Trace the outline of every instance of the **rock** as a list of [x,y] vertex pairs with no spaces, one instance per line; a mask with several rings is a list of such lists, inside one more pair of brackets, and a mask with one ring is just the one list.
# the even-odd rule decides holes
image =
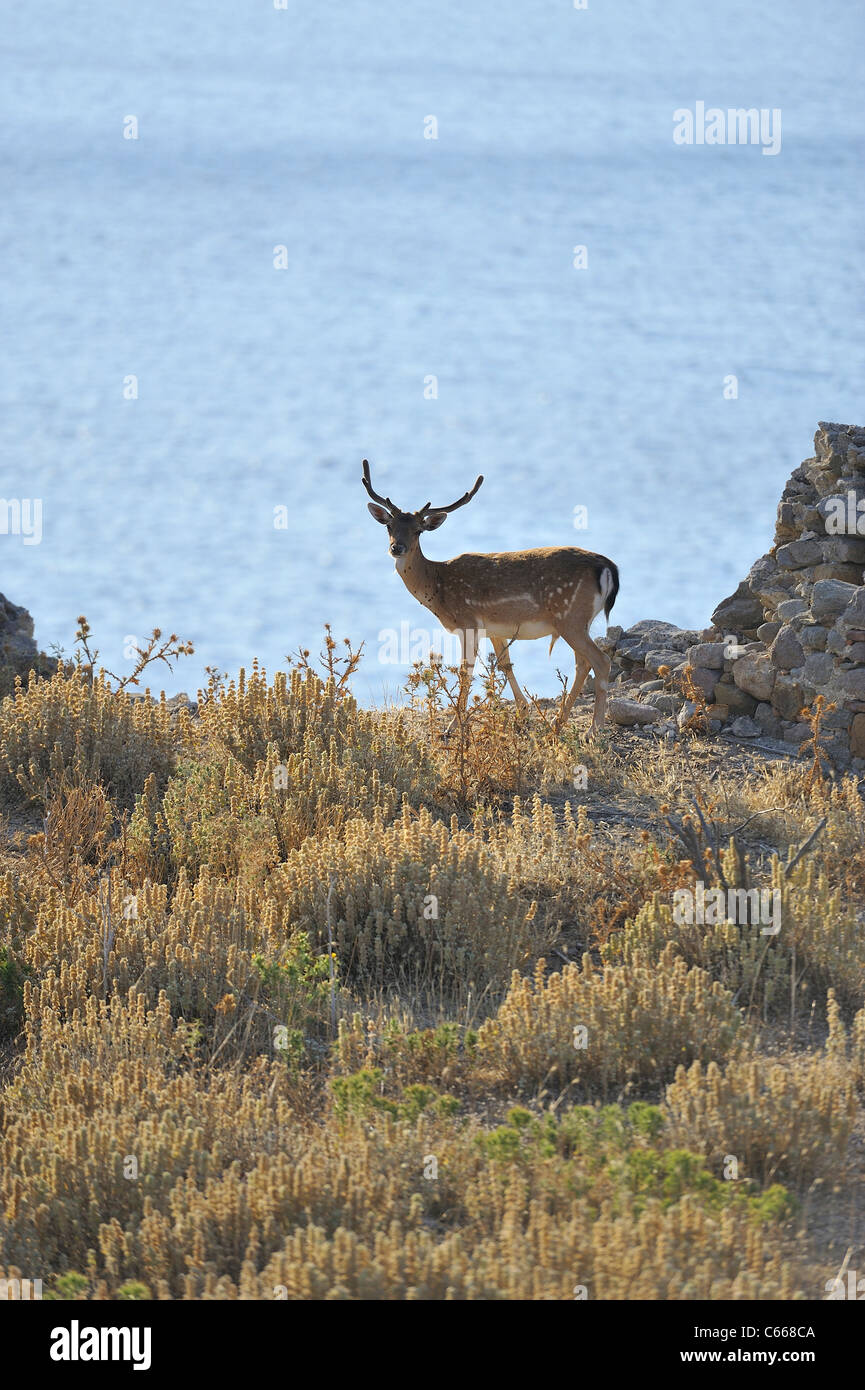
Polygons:
[[847,609],[856,593],[856,587],[838,580],[821,580],[814,584],[811,596],[811,612],[814,618],[818,620],[826,617],[833,618]]
[[731,671],[734,663],[746,654],[749,649],[748,645],[739,643],[730,645],[725,648],[725,658],[724,667],[725,671]]
[[656,691],[646,694],[645,703],[666,715],[675,715],[682,704],[682,697],[670,692]]
[[675,625],[662,620],[648,619],[639,621],[631,626],[624,634],[626,638],[637,637],[641,639],[651,637],[657,646],[661,642],[656,640],[669,633],[673,633],[678,631]]
[[781,735],[781,721],[772,709],[771,705],[767,703],[762,703],[757,706],[754,716],[754,720],[764,734],[778,739]]
[[788,543],[778,548],[775,558],[779,567],[783,569],[799,569],[820,563],[823,558],[820,542],[816,539],[802,539]]
[[778,616],[784,622],[788,622],[794,617],[800,614],[807,612],[809,605],[804,599],[796,597],[787,599],[779,605],[777,610]]
[[756,706],[757,702],[754,697],[748,694],[735,685],[726,675],[715,688],[714,696],[715,704],[719,706],[726,706],[733,716],[740,714],[752,714]]
[[796,719],[805,702],[805,697],[803,689],[800,683],[789,676],[779,672],[776,678],[772,694],[772,706],[775,711],[782,719],[791,720]]
[[638,687],[639,693],[645,694],[664,689],[664,680],[656,679],[641,683]]
[[865,666],[838,673],[836,678],[838,686],[844,694],[858,700],[865,700]]
[[821,498],[816,505],[816,509],[822,520],[827,535],[851,535],[862,534],[858,529],[862,519],[860,504],[865,498],[865,488],[861,483],[845,489],[842,493],[834,492]]
[[824,562],[809,571],[814,581],[826,580],[830,579],[852,584],[856,586],[862,584],[863,566],[833,562]]
[[764,622],[757,630],[757,637],[763,644],[769,647],[777,635],[783,625],[780,621]]
[[850,728],[854,716],[852,711],[845,709],[836,709],[823,715],[822,724],[824,728],[846,730]]
[[735,719],[729,727],[729,731],[738,737],[754,738],[760,735],[762,731],[759,725],[751,718],[743,715]]
[[781,627],[769,650],[769,657],[773,665],[783,670],[789,670],[804,663],[805,658],[802,644],[791,626],[788,624]]
[[689,666],[690,677],[696,687],[703,693],[707,700],[712,698],[714,690],[721,676],[720,670],[701,666]]
[[725,644],[721,642],[709,642],[699,644],[689,647],[686,653],[688,663],[693,667],[700,667],[715,670],[723,669],[725,657]]
[[829,633],[827,628],[819,624],[810,623],[802,626],[798,633],[798,640],[805,651],[825,651]]
[[808,725],[801,722],[797,722],[784,728],[782,735],[784,741],[789,743],[800,744],[810,737],[810,731]]
[[847,605],[837,610],[842,615],[839,619],[839,626],[845,630],[865,630],[865,587],[860,586],[852,592]]
[[822,559],[827,562],[845,563],[857,565],[861,569],[865,562],[865,539],[849,536],[835,535],[821,541]]
[[803,677],[805,682],[818,688],[828,683],[832,677],[834,669],[834,661],[832,653],[815,651],[808,654],[804,664]]
[[700,711],[697,703],[691,700],[686,700],[682,706],[678,713],[676,722],[679,729],[683,730]]
[[175,713],[182,708],[194,715],[197,714],[198,708],[197,702],[193,701],[186,692],[182,692],[166,700],[166,706]]
[[858,713],[853,717],[850,729],[850,752],[852,756],[859,758],[865,758],[865,713]]
[[654,707],[629,699],[619,697],[608,700],[607,706],[608,715],[612,722],[623,727],[632,727],[655,723],[661,719],[661,712]]
[[643,663],[647,671],[656,672],[663,666],[673,669],[680,663],[680,653],[674,649],[662,649],[649,650],[645,655]]
[[39,654],[33,635],[34,626],[32,617],[24,607],[16,605],[0,593],[0,660],[7,663],[23,666],[29,661],[36,662]]
[[768,656],[754,652],[746,654],[734,663],[732,675],[735,685],[758,701],[770,701],[775,678],[775,671]]
[[713,626],[723,631],[741,632],[754,629],[762,623],[764,617],[762,604],[752,593],[747,580],[743,580],[734,593],[719,604],[714,611],[711,618]]

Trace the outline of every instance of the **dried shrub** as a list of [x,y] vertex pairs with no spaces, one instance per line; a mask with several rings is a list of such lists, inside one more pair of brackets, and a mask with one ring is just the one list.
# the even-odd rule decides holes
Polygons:
[[765,1018],[787,1017],[792,1021],[812,1002],[822,1003],[828,989],[833,987],[844,1008],[853,1008],[865,995],[865,951],[855,909],[844,902],[840,884],[830,882],[826,872],[811,861],[802,861],[788,876],[776,856],[765,865],[763,874],[744,881],[737,871],[738,859],[732,849],[724,857],[731,889],[759,886],[780,896],[780,930],[775,935],[755,923],[731,920],[701,922],[676,921],[671,898],[655,894],[621,932],[611,938],[604,951],[605,960],[659,959],[669,946],[689,964],[699,966],[736,995],[739,1003]]
[[100,784],[119,806],[131,808],[147,777],[152,775],[160,787],[166,782],[191,731],[185,710],[174,716],[165,703],[132,698],[123,691],[115,693],[102,673],[92,678],[80,668],[67,676],[60,669],[48,680],[32,679],[28,685],[16,680],[15,694],[0,701],[0,795],[13,803],[30,802],[44,809],[58,787]]
[[544,1087],[559,1091],[572,1083],[587,1092],[600,1091],[605,1097],[612,1087],[661,1081],[671,1076],[679,1064],[726,1055],[735,1042],[741,1018],[728,992],[699,968],[691,968],[668,947],[655,966],[640,962],[597,969],[587,954],[580,965],[572,964],[546,977],[544,961],[539,962],[533,979],[515,975],[509,992],[494,1019],[482,1024],[478,1036],[478,1063],[486,1063],[500,1084],[530,1089]]
[[722,1172],[732,1156],[738,1163],[738,1178],[756,1178],[762,1185],[782,1180],[800,1188],[818,1177],[839,1178],[846,1165],[846,1150],[857,1113],[855,1073],[839,1050],[838,1015],[825,1052],[780,1058],[754,1057],[732,1059],[725,1065],[695,1061],[689,1069],[681,1068],[665,1094],[673,1140],[703,1155],[713,1172]]
[[525,963],[535,945],[534,904],[520,896],[509,876],[497,867],[480,834],[460,829],[454,819],[450,829],[423,809],[414,820],[407,806],[398,821],[388,827],[380,820],[350,822],[341,838],[334,835],[304,841],[272,875],[268,885],[286,919],[305,931],[324,948],[331,934],[344,978],[368,990],[394,990],[414,999],[463,1000],[502,988],[514,967]]

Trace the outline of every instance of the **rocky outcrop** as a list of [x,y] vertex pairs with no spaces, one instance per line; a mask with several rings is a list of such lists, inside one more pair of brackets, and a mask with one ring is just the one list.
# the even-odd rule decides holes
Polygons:
[[33,619],[24,607],[15,605],[0,593],[0,664],[26,665],[28,661],[37,661],[38,651],[33,635],[34,627]]
[[[837,765],[865,769],[865,429],[821,422],[815,437],[815,455],[793,471],[780,499],[773,547],[755,562],[734,593],[716,606],[710,627],[700,632],[678,629],[669,624],[648,619],[625,631],[610,627],[604,645],[613,658],[618,695],[629,696],[628,685],[636,686],[635,696],[671,717],[645,732],[675,735],[676,719],[685,703],[684,685],[702,692],[712,730],[725,728],[742,737],[766,736],[796,745],[809,735],[802,712],[820,693],[837,706],[824,718],[825,746]],[[656,678],[661,667],[670,668],[666,682]]]

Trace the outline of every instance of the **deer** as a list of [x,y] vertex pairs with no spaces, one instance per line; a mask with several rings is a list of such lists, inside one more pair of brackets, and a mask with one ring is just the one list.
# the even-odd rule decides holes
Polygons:
[[362,484],[371,499],[367,508],[376,521],[387,527],[389,552],[408,591],[435,616],[444,629],[459,636],[461,655],[457,711],[447,733],[464,714],[482,636],[489,636],[497,661],[522,712],[530,704],[514,675],[509,649],[513,641],[551,637],[549,654],[560,637],[574,650],[575,677],[559,712],[556,728],[562,729],[591,669],[594,674],[594,704],[590,736],[595,737],[604,724],[611,660],[589,636],[589,629],[602,608],[608,620],[619,589],[619,574],[616,564],[603,555],[570,546],[549,547],[511,552],[465,553],[443,562],[427,559],[420,547],[421,534],[438,529],[451,513],[471,502],[484,480],[480,474],[472,488],[451,505],[434,507],[428,502],[415,512],[406,512],[373,490],[369,462],[364,458]]

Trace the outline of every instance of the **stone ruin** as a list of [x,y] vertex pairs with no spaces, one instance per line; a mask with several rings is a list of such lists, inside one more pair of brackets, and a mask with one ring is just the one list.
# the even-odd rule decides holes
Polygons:
[[[823,747],[837,767],[865,768],[865,428],[821,422],[815,437],[815,455],[794,470],[780,499],[773,547],[755,562],[734,593],[717,605],[708,628],[697,632],[649,619],[626,630],[613,626],[599,643],[613,657],[610,715],[615,722],[673,738],[694,714],[697,705],[670,689],[687,671],[705,698],[710,730],[785,746],[798,745],[811,734],[802,712],[821,694],[837,707],[823,718]],[[660,667],[669,667],[673,679],[658,677]]]

